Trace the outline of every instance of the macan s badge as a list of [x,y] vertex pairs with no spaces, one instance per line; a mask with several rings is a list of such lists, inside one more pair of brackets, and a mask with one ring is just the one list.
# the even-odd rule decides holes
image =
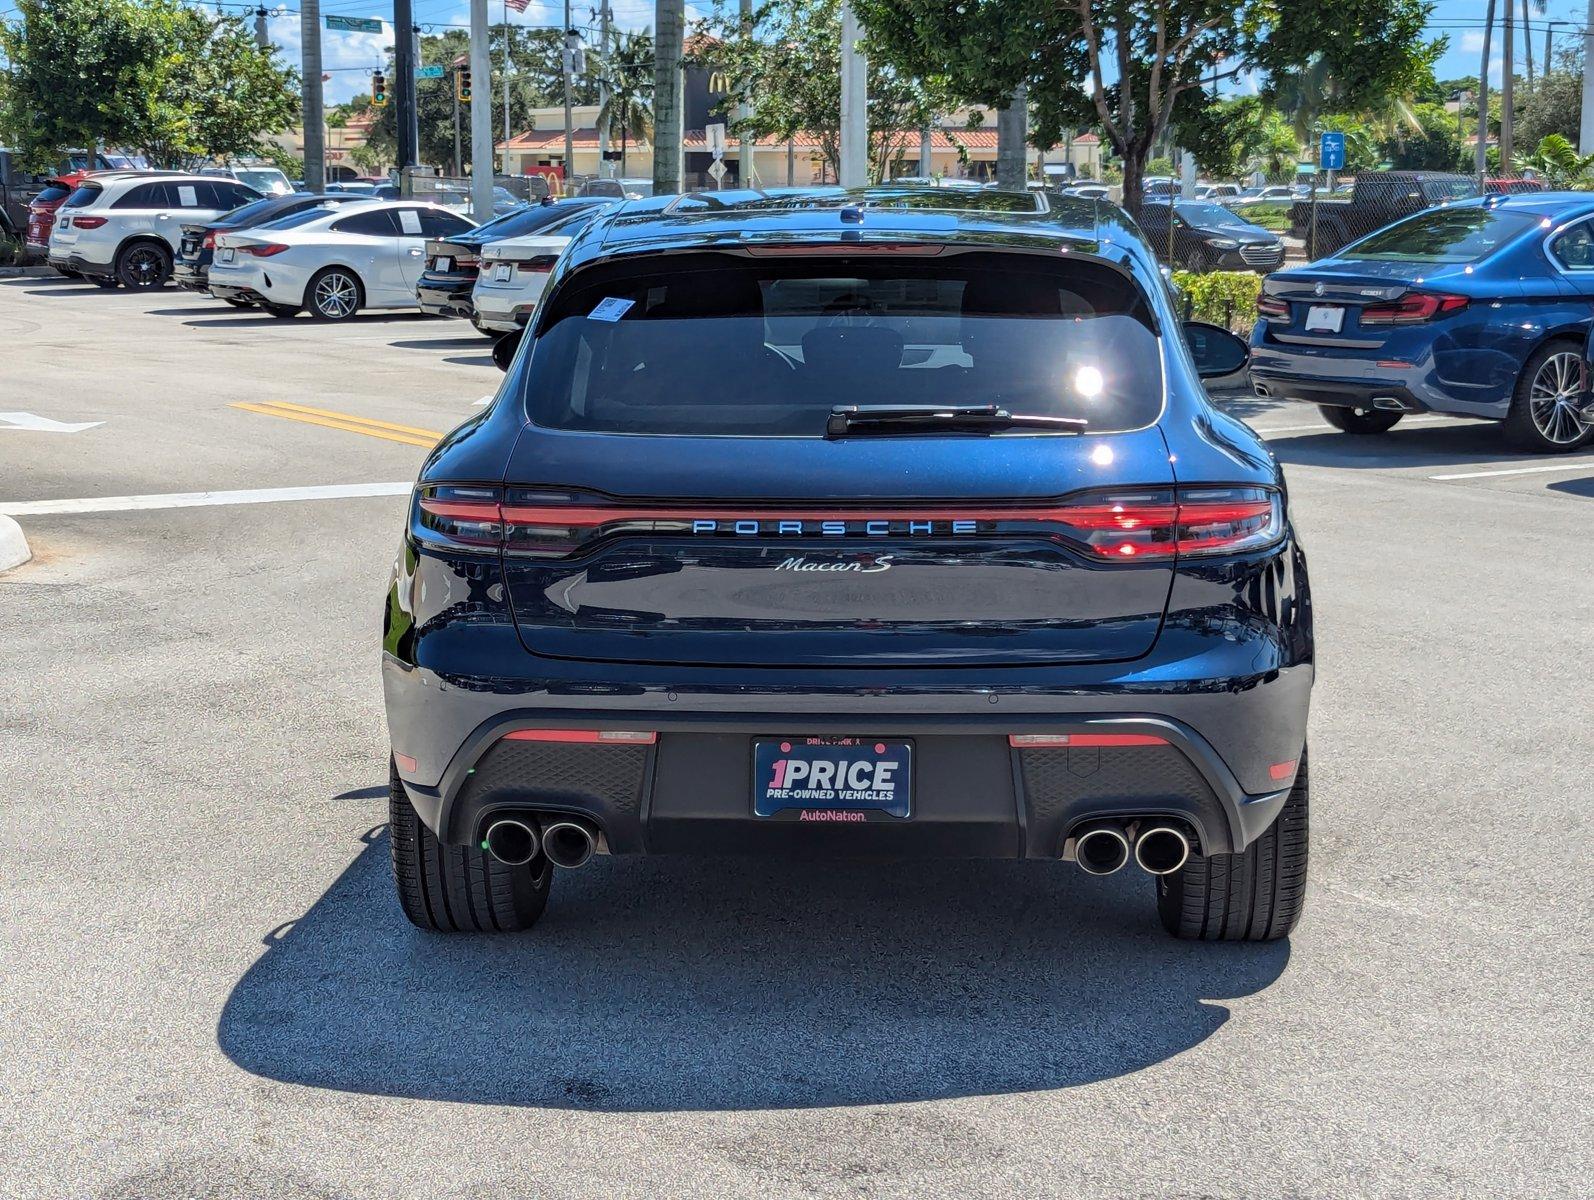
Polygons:
[[787,557],[776,566],[776,570],[800,572],[832,572],[877,573],[891,570],[893,555],[885,554],[869,559],[854,559],[846,561],[812,561],[803,556]]

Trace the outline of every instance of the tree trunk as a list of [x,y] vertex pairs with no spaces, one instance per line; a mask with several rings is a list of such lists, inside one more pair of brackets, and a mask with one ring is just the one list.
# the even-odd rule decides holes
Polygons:
[[682,192],[684,171],[683,152],[684,97],[682,64],[685,27],[685,0],[655,0],[654,186],[655,194],[666,195]]
[[1121,155],[1123,166],[1123,189],[1122,206],[1133,216],[1137,216],[1140,210],[1143,193],[1143,177],[1149,146],[1137,147],[1132,145],[1124,147],[1114,147]]
[[1021,84],[1009,98],[1008,105],[997,112],[997,183],[1003,189],[1024,190],[1026,181],[1027,90]]

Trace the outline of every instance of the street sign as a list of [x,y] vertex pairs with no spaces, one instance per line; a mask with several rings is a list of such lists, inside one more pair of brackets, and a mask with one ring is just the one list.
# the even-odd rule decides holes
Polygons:
[[430,65],[420,67],[417,73],[417,78],[422,79],[439,79],[444,77],[445,69],[442,65]]
[[726,127],[724,123],[705,124],[705,135],[708,150],[716,160],[723,157],[726,147]]
[[1320,137],[1319,158],[1319,167],[1326,171],[1338,171],[1344,168],[1346,160],[1346,145],[1345,134],[1341,132],[1323,132]]
[[716,158],[711,164],[708,170],[708,174],[714,179],[716,184],[721,183],[728,170],[721,159]]
[[352,32],[382,34],[383,30],[383,22],[378,19],[331,15],[326,15],[325,20],[326,29]]

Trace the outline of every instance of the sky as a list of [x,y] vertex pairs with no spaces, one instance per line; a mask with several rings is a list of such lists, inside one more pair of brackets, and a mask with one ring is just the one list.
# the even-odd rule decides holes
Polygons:
[[[325,88],[326,103],[335,105],[369,89],[369,72],[383,62],[385,47],[392,45],[392,0],[323,0],[323,13],[384,19],[383,35],[322,31],[323,70],[332,76]],[[1440,79],[1476,75],[1480,65],[1486,0],[1436,0],[1428,29],[1430,36],[1447,35],[1450,44],[1435,69]],[[1538,14],[1535,0],[1529,0],[1535,62],[1542,54],[1545,21],[1553,19],[1570,22],[1556,29],[1556,45],[1573,44],[1588,18],[1588,0],[1547,0],[1545,14]],[[300,21],[295,0],[281,0],[268,20],[268,32],[285,59],[297,67],[300,53]],[[428,33],[452,26],[468,27],[469,0],[413,0],[415,21]],[[610,0],[616,26],[625,30],[652,27],[654,0]],[[564,3],[559,3],[533,2],[524,14],[507,14],[516,25],[562,27]],[[596,31],[596,0],[572,0],[572,21],[578,26]],[[1491,55],[1491,80],[1497,87],[1501,68],[1501,40],[1497,29]],[[688,22],[712,12],[712,0],[687,5]],[[229,11],[252,11],[254,1],[222,0]],[[503,20],[502,0],[489,0],[489,20]],[[0,19],[14,15],[14,0],[0,0]],[[1524,73],[1518,36],[1519,73]],[[1512,0],[1519,16],[1522,0]]]

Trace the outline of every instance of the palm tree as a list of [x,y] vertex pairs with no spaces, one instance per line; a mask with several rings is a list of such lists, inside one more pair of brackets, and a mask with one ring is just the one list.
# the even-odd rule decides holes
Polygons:
[[616,30],[612,32],[602,65],[603,81],[607,88],[607,98],[601,107],[597,119],[599,127],[607,129],[610,138],[620,141],[620,174],[625,175],[628,142],[648,140],[653,137],[654,119],[652,106],[655,49],[653,35],[647,30],[627,33]]

